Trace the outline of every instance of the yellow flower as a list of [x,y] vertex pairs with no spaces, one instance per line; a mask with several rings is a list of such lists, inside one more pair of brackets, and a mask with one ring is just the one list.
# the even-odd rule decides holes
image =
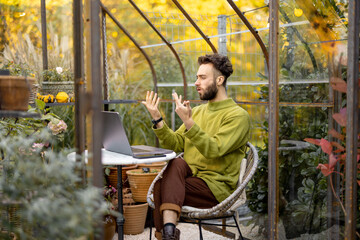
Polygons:
[[289,46],[289,42],[285,41],[287,42],[284,42],[284,46],[283,44],[282,50],[284,50],[285,47]]
[[297,18],[298,17],[302,16],[303,12],[303,10],[301,9],[295,8],[294,10],[294,14]]
[[116,31],[112,32],[112,37],[116,38],[118,36],[118,32],[114,32]]

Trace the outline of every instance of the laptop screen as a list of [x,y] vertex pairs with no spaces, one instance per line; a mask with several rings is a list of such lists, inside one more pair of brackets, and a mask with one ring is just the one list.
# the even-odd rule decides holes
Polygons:
[[124,128],[123,127],[120,116],[118,112],[108,112],[104,111],[102,112],[103,120],[103,147],[107,150],[124,154],[132,156],[133,154]]

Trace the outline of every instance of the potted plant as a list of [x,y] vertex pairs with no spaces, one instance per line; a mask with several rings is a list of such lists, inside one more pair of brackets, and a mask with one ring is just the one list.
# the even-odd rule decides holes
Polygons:
[[152,170],[156,169],[160,171],[161,170],[165,167],[167,163],[166,161],[161,161],[163,162],[146,163],[140,164],[139,163],[137,168],[139,169],[146,168],[150,168],[148,169]]
[[[117,186],[117,167],[115,166],[107,166],[105,169],[105,175],[109,184],[110,184],[113,186]],[[134,165],[123,166],[122,169],[122,183],[124,187],[129,187],[128,178],[127,174],[125,173],[129,170],[135,169],[139,166],[136,164],[132,164]]]
[[2,69],[0,77],[0,110],[17,111],[27,111],[30,98],[30,94],[33,101],[34,97],[34,92],[32,92],[35,85],[35,78],[32,78],[33,74],[30,74],[30,70],[22,64],[14,64],[14,62],[8,62],[2,66]]
[[113,237],[115,233],[116,225],[116,220],[112,212],[116,210],[117,202],[117,192],[116,188],[111,185],[108,185],[104,187],[103,192],[104,199],[106,200],[107,206],[107,212],[104,217],[104,240],[111,240]]
[[161,170],[156,169],[142,168],[143,169],[128,170],[127,173],[131,190],[133,199],[137,202],[146,202],[147,194],[149,188],[151,184],[157,175],[160,171]]
[[73,73],[69,69],[65,69],[61,67],[57,67],[52,69],[44,70],[41,74],[41,93],[44,95],[49,94],[55,96],[60,92],[64,92],[68,94],[73,94],[74,90],[74,83],[73,79],[74,79]]

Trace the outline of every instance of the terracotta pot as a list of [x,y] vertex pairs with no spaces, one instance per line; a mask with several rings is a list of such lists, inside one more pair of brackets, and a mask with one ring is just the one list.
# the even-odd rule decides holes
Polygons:
[[146,199],[148,190],[152,182],[160,171],[160,169],[156,172],[143,173],[142,169],[134,169],[136,170],[131,170],[127,171],[127,173],[131,190],[132,196],[136,203],[137,202],[147,202]]
[[162,162],[158,162],[146,164],[138,164],[138,169],[147,168],[149,168],[151,170],[155,169],[160,170],[165,166],[166,166],[167,162],[163,161]]
[[35,78],[27,77],[27,78],[20,76],[0,76],[0,110],[24,111],[28,111],[29,98],[31,89],[35,82]]
[[148,203],[142,203],[144,204],[132,205],[124,205],[123,208],[123,212],[125,220],[124,227],[124,234],[139,234],[143,232],[144,230],[148,207]]
[[[109,183],[116,188],[117,188],[117,167],[110,167],[110,172],[109,176],[107,176]],[[138,168],[137,167],[136,163],[135,165],[123,166],[122,169],[122,182],[125,187],[127,186],[127,187],[129,186],[128,181],[126,181],[128,177],[126,173],[126,171],[134,169]]]
[[103,219],[105,219],[104,226],[104,240],[112,240],[114,235],[115,235],[116,223],[116,219],[113,217],[109,215],[108,215]]

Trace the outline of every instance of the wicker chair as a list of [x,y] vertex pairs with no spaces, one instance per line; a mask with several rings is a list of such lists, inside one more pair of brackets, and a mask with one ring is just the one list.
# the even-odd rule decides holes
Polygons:
[[[188,206],[183,206],[181,212],[181,218],[198,224],[200,233],[200,239],[203,240],[201,227],[203,219],[204,220],[223,219],[223,224],[215,224],[211,223],[210,225],[220,225],[224,227],[237,227],[241,239],[243,239],[239,226],[238,220],[239,216],[238,215],[237,208],[245,203],[244,195],[245,197],[245,189],[247,185],[253,176],[257,168],[258,164],[258,154],[256,148],[252,144],[248,142],[247,145],[250,148],[247,154],[246,159],[243,159],[240,169],[240,174],[237,188],[230,196],[220,203],[215,206],[211,208],[205,209],[201,209]],[[151,185],[148,192],[147,197],[147,201],[150,207],[154,208],[153,195],[153,190],[155,182],[162,177],[162,173],[165,171],[166,167],[164,167],[154,180]],[[227,217],[232,217],[236,225],[226,225],[226,221],[224,221]],[[150,240],[151,240],[151,226],[150,228]]]

